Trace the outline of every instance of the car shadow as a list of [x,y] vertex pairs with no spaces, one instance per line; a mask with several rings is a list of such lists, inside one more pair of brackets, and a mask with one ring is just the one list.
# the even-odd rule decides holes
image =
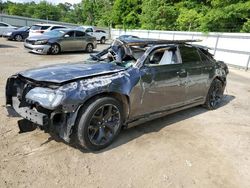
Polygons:
[[[152,133],[154,132],[158,132],[162,129],[173,124],[193,117],[204,113],[208,111],[207,109],[201,106],[197,106],[192,108],[180,111],[163,117],[146,122],[134,127],[127,129],[123,129],[116,140],[108,147],[102,150],[98,151],[89,151],[83,148],[82,148],[78,145],[74,134],[72,135],[72,139],[70,143],[68,143],[63,140],[56,134],[52,132],[49,133],[50,137],[43,143],[41,143],[41,145],[45,145],[51,141],[62,142],[74,148],[79,150],[84,153],[94,153],[96,154],[111,150],[125,144],[130,142],[146,134]],[[18,124],[20,131],[20,133],[33,131],[35,129],[34,126],[29,126],[29,124],[27,120],[22,120],[25,122],[19,121]],[[235,99],[235,96],[229,95],[225,95],[218,108],[228,105],[231,101]],[[14,114],[8,116],[12,116],[12,117],[16,115],[15,111]],[[8,111],[13,113],[13,110]]]
[[18,48],[15,46],[9,45],[1,44],[0,43],[0,48]]

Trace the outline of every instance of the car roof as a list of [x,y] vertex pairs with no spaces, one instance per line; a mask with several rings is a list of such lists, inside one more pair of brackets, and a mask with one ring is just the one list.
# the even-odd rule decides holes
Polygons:
[[64,28],[59,28],[57,29],[53,29],[55,30],[68,32],[71,31],[77,31],[85,33],[84,32],[84,31],[78,29]]
[[[158,45],[162,45],[167,44],[165,45],[174,44],[183,44],[193,42],[201,42],[201,40],[165,40],[153,39],[137,38],[126,38],[122,39],[118,39],[127,45],[130,46],[141,46]],[[202,47],[201,45],[200,47]]]
[[52,24],[42,23],[37,23],[39,24],[35,24],[33,25],[40,26],[60,26],[67,27],[65,26],[56,24]]

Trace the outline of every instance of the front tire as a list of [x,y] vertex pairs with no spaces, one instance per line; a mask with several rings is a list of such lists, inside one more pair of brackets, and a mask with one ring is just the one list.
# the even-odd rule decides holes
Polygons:
[[93,52],[93,45],[89,43],[90,44],[87,44],[86,48],[86,52],[91,53]]
[[56,55],[60,53],[60,46],[57,44],[52,44],[50,49],[50,53],[53,55]]
[[110,145],[115,139],[119,133],[121,129],[123,120],[122,105],[119,101],[111,97],[103,97],[101,98],[97,98],[96,100],[92,100],[88,105],[84,106],[82,110],[79,112],[77,124],[76,123],[78,143],[80,144],[80,146],[85,148],[89,150],[99,150],[104,148]]
[[220,80],[216,79],[211,83],[211,85],[207,95],[205,104],[204,105],[207,109],[212,110],[216,109],[219,105],[222,99],[224,91],[223,83]]
[[103,36],[100,41],[101,44],[105,44],[106,40],[105,36],[104,38]]
[[23,37],[22,36],[18,34],[19,35],[17,35],[14,37],[16,41],[20,42],[23,41]]

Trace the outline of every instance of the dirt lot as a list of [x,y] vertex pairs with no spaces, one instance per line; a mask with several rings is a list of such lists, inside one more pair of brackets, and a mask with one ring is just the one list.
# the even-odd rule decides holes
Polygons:
[[[170,115],[127,130],[122,131],[118,139],[108,148],[100,152],[94,153],[82,151],[52,138],[47,134],[39,130],[27,133],[19,134],[17,123],[18,118],[9,118],[4,107],[5,101],[4,90],[7,77],[18,71],[33,67],[38,67],[46,64],[68,63],[82,60],[89,56],[84,53],[71,53],[55,56],[42,56],[29,53],[23,49],[22,43],[6,41],[0,37],[0,85],[1,89],[0,96],[0,152],[0,187],[110,187],[199,187],[250,187],[250,83],[250,72],[231,68],[224,100],[220,108],[214,111],[207,111],[201,107],[197,107]],[[99,45],[98,49],[106,47],[103,45]]]

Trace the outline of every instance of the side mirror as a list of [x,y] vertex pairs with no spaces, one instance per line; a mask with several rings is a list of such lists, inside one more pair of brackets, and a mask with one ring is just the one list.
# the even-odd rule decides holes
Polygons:
[[68,38],[71,37],[67,34],[63,36],[66,38]]

